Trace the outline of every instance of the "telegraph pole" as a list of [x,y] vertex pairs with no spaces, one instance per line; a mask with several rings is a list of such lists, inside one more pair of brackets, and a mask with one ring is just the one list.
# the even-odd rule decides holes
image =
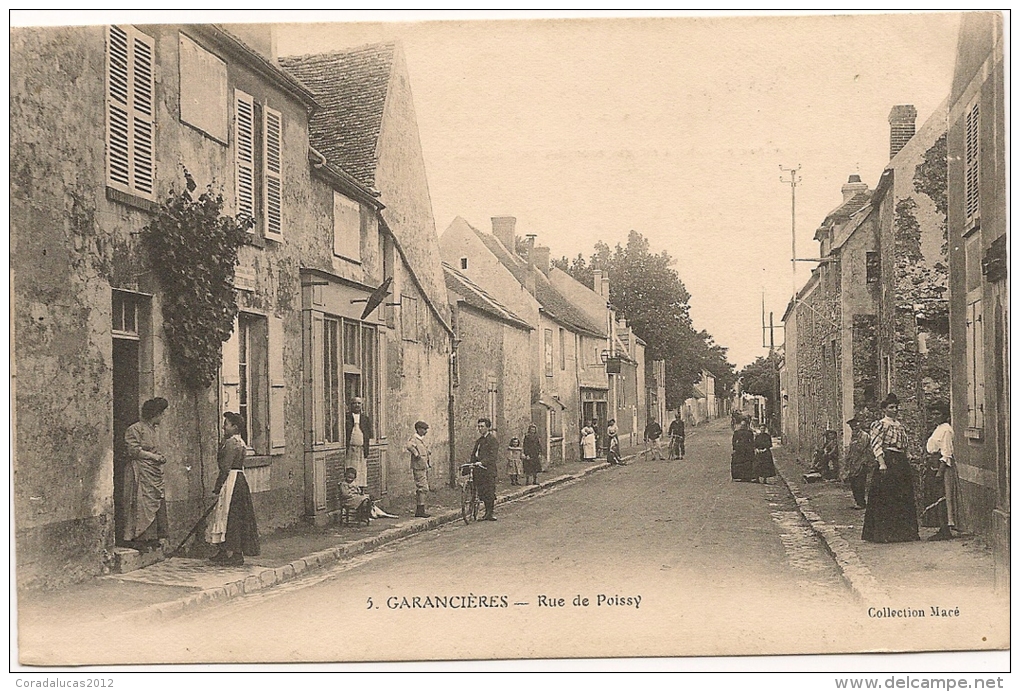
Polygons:
[[801,167],[799,164],[796,168],[785,169],[780,163],[780,171],[790,174],[790,180],[784,180],[782,176],[780,178],[781,182],[791,186],[791,253],[793,300],[795,304],[797,293],[796,264],[796,243],[795,220],[795,191],[798,180],[798,173]]

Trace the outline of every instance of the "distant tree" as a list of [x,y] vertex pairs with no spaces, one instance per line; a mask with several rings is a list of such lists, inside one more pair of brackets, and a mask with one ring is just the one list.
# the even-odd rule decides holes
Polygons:
[[774,352],[766,357],[760,356],[753,362],[744,367],[739,374],[742,386],[742,391],[752,395],[765,397],[769,399],[774,399],[776,393],[775,388],[775,381],[779,359],[778,354]]

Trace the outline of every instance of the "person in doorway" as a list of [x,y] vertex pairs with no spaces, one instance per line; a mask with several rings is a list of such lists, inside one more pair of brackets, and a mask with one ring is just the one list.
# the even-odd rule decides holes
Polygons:
[[583,462],[594,462],[597,454],[597,445],[595,429],[593,424],[589,422],[584,425],[580,432],[580,439],[582,455]]
[[479,418],[477,422],[479,437],[476,441],[471,457],[472,462],[476,467],[474,475],[477,492],[485,507],[484,521],[497,521],[493,513],[496,495],[497,466],[498,462],[499,447],[496,438],[491,429],[493,423],[487,418]]
[[244,564],[244,555],[255,556],[261,554],[255,514],[250,492],[244,472],[244,463],[248,447],[242,436],[245,420],[237,412],[226,412],[223,416],[223,440],[219,449],[217,459],[219,473],[213,494],[217,496],[217,502],[212,521],[207,528],[207,541],[220,549],[211,559],[212,562],[228,566],[239,566]]
[[851,429],[851,440],[846,454],[845,473],[844,481],[849,484],[855,502],[854,509],[864,509],[866,505],[866,493],[868,480],[874,466],[874,457],[871,453],[870,437],[861,419],[855,417],[846,422]]
[[538,430],[536,425],[530,424],[523,441],[523,467],[525,478],[525,484],[530,485],[538,485],[537,476],[541,470],[542,442],[538,434]]
[[520,486],[519,479],[523,472],[522,454],[524,450],[518,437],[512,437],[508,443],[506,467],[508,475],[512,486]]
[[607,429],[607,462],[612,465],[627,465],[622,460],[618,430],[615,419],[610,419]]
[[937,515],[939,519],[939,531],[928,540],[948,540],[953,538],[953,533],[956,529],[959,500],[959,492],[958,473],[953,459],[954,451],[953,444],[954,432],[950,422],[949,406],[943,402],[938,402],[931,407],[938,421],[937,426],[927,441],[926,448],[929,458],[930,465],[935,467],[934,477],[937,482],[942,484],[941,505]]
[[164,472],[166,458],[159,448],[159,436],[157,431],[169,403],[165,398],[159,397],[144,401],[141,412],[141,420],[128,427],[123,436],[128,459],[124,472],[124,495],[123,506],[126,514],[123,539],[126,545],[141,550],[155,550],[168,539],[168,523],[165,497]]
[[361,477],[367,477],[367,461],[370,451],[370,441],[374,436],[371,417],[363,409],[364,403],[361,397],[357,396],[351,399],[345,421],[347,465],[357,469]]
[[753,481],[768,485],[768,479],[777,475],[772,452],[772,437],[768,427],[763,425],[754,436],[754,458],[752,471]]
[[738,429],[733,432],[731,443],[732,450],[731,459],[731,480],[739,482],[744,482],[754,480],[755,435],[749,428],[749,421],[742,417]]
[[669,458],[682,460],[685,455],[685,424],[682,418],[682,412],[679,408],[675,413],[675,418],[670,424],[667,433],[670,439],[670,443]]
[[417,421],[414,425],[415,433],[408,441],[405,448],[410,454],[410,466],[415,487],[416,501],[416,510],[415,517],[427,518],[431,515],[426,513],[426,498],[430,488],[428,475],[431,465],[430,451],[426,443],[425,438],[430,427],[425,421]]
[[663,459],[660,444],[660,439],[663,432],[661,426],[653,417],[649,417],[647,424],[644,430],[643,438],[646,446],[646,452],[650,458],[661,460]]
[[908,440],[906,431],[899,419],[899,401],[894,393],[889,393],[881,404],[883,418],[874,422],[870,428],[871,447],[878,467],[869,486],[862,537],[865,541],[881,543],[913,541],[919,540],[912,471],[906,455]]

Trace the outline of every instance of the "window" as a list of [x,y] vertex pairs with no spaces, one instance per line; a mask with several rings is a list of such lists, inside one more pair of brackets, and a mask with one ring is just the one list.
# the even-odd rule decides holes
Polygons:
[[984,352],[983,309],[980,289],[968,294],[966,320],[967,388],[968,428],[979,431],[984,427]]
[[280,113],[255,101],[253,97],[239,90],[235,90],[235,175],[237,215],[253,219],[257,226],[265,237],[279,240],[282,236],[282,117]]
[[155,158],[154,153],[154,85],[153,72],[154,40],[132,27],[109,26],[107,30],[106,98],[107,142],[107,185],[115,189],[151,200],[153,196]]
[[468,258],[466,257],[462,257],[460,261],[460,266],[462,270],[464,270],[468,269]]
[[887,393],[892,390],[893,382],[892,358],[889,356],[882,356],[882,372],[884,391]]
[[120,338],[127,338],[138,339],[139,334],[138,319],[138,298],[130,294],[114,290],[112,298],[112,307],[113,311],[112,322],[113,336]]
[[379,351],[377,331],[374,326],[355,321],[326,316],[323,322],[322,372],[323,424],[323,433],[319,440],[328,443],[343,443],[345,415],[349,401],[357,396],[363,398],[363,410],[375,424],[374,433],[378,439],[382,434],[378,413],[379,409],[378,357]]
[[547,377],[553,377],[553,333],[551,329],[544,329],[544,345],[545,367],[545,373]]
[[867,283],[874,283],[879,281],[880,277],[880,270],[881,266],[880,259],[880,254],[877,252],[866,252],[866,279]]
[[561,371],[565,370],[566,364],[565,329],[559,327],[559,335],[560,369]]
[[239,313],[231,337],[223,344],[221,367],[221,399],[223,412],[232,411],[239,413],[245,421],[247,443],[256,455],[282,454],[284,449],[285,383],[283,371],[283,335],[282,320],[246,313]]
[[180,113],[181,120],[226,145],[228,136],[228,105],[229,101],[226,64],[218,57],[200,46],[184,34],[179,34]]
[[980,144],[979,129],[980,121],[978,104],[974,103],[965,118],[964,165],[964,203],[966,220],[970,222],[978,218],[980,213],[979,170],[979,150]]
[[333,254],[354,261],[361,262],[361,208],[360,204],[337,192],[333,192]]

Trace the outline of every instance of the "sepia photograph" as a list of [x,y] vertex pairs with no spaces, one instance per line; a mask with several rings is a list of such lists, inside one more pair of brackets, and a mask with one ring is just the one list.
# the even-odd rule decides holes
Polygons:
[[9,55],[10,522],[11,670],[36,686],[77,686],[94,672],[685,671],[699,690],[757,671],[764,689],[1004,688],[1010,669],[1010,355],[1008,218],[1010,11],[933,12],[11,11]]

